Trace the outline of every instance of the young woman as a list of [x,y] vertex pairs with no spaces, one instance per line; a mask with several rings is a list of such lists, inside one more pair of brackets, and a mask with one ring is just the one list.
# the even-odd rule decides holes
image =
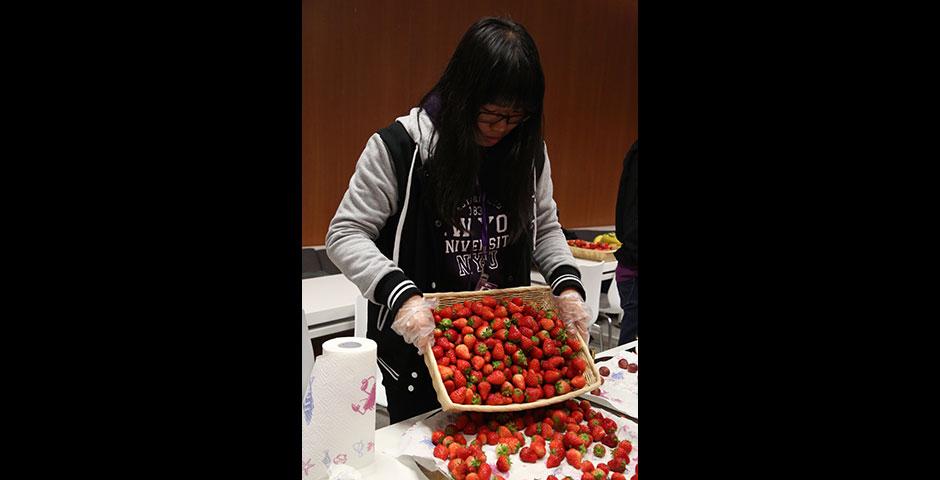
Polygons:
[[533,262],[550,284],[562,317],[586,339],[589,314],[583,303],[584,292],[579,273],[557,219],[547,152],[542,136],[544,78],[535,43],[522,25],[506,19],[485,18],[473,24],[463,37],[439,81],[410,112],[369,138],[325,239],[329,257],[369,300],[368,338],[376,339],[392,423],[438,407],[436,396],[420,352],[433,340],[434,321],[422,292],[448,292],[528,286]]

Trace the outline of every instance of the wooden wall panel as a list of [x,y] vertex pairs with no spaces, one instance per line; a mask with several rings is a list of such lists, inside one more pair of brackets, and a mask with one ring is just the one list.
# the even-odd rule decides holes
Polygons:
[[621,164],[627,149],[637,137],[637,0],[487,0],[465,1],[415,0],[404,2],[388,0],[304,0],[302,21],[303,89],[302,137],[303,175],[302,238],[304,246],[323,245],[328,225],[347,187],[356,162],[370,135],[406,112],[435,84],[465,30],[480,17],[504,15],[524,24],[537,43],[546,77],[545,136],[552,164],[555,195],[562,223],[567,228],[614,224],[614,209]]

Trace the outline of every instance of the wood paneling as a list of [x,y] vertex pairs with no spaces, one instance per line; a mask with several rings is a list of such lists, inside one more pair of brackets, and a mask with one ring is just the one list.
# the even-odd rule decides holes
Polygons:
[[303,173],[302,239],[305,246],[324,245],[327,227],[345,191],[361,151],[370,135],[405,113],[434,85],[466,29],[480,17],[505,15],[525,25],[538,45],[546,78],[545,135],[552,164],[556,199],[562,223],[566,228],[613,224],[617,189],[623,157],[637,136],[637,0],[493,0],[459,1],[417,0],[406,2],[387,0],[305,0],[303,4],[303,92],[302,137]]

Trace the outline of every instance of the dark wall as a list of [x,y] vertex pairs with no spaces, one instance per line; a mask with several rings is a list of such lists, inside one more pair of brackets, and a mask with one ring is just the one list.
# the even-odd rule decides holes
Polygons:
[[438,79],[464,31],[479,17],[504,15],[524,24],[537,43],[546,77],[545,131],[560,217],[565,228],[613,224],[617,187],[623,157],[637,135],[637,0],[492,0],[462,1],[416,0],[405,2],[386,0],[305,0],[303,4],[303,144],[302,240],[304,246],[323,245],[328,225],[347,187],[356,162],[370,135],[407,112]]

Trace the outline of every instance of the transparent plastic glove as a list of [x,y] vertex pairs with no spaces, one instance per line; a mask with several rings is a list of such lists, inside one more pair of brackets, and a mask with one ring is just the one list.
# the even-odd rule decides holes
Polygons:
[[554,296],[554,301],[558,310],[558,313],[565,323],[568,331],[576,331],[589,346],[590,338],[589,328],[593,319],[590,310],[583,301],[579,293],[575,290],[566,290],[558,296]]
[[423,354],[426,346],[434,341],[433,331],[435,327],[435,322],[431,310],[437,307],[438,299],[427,299],[419,295],[414,295],[402,304],[391,327],[394,332],[402,336],[406,342],[417,347],[419,354]]

